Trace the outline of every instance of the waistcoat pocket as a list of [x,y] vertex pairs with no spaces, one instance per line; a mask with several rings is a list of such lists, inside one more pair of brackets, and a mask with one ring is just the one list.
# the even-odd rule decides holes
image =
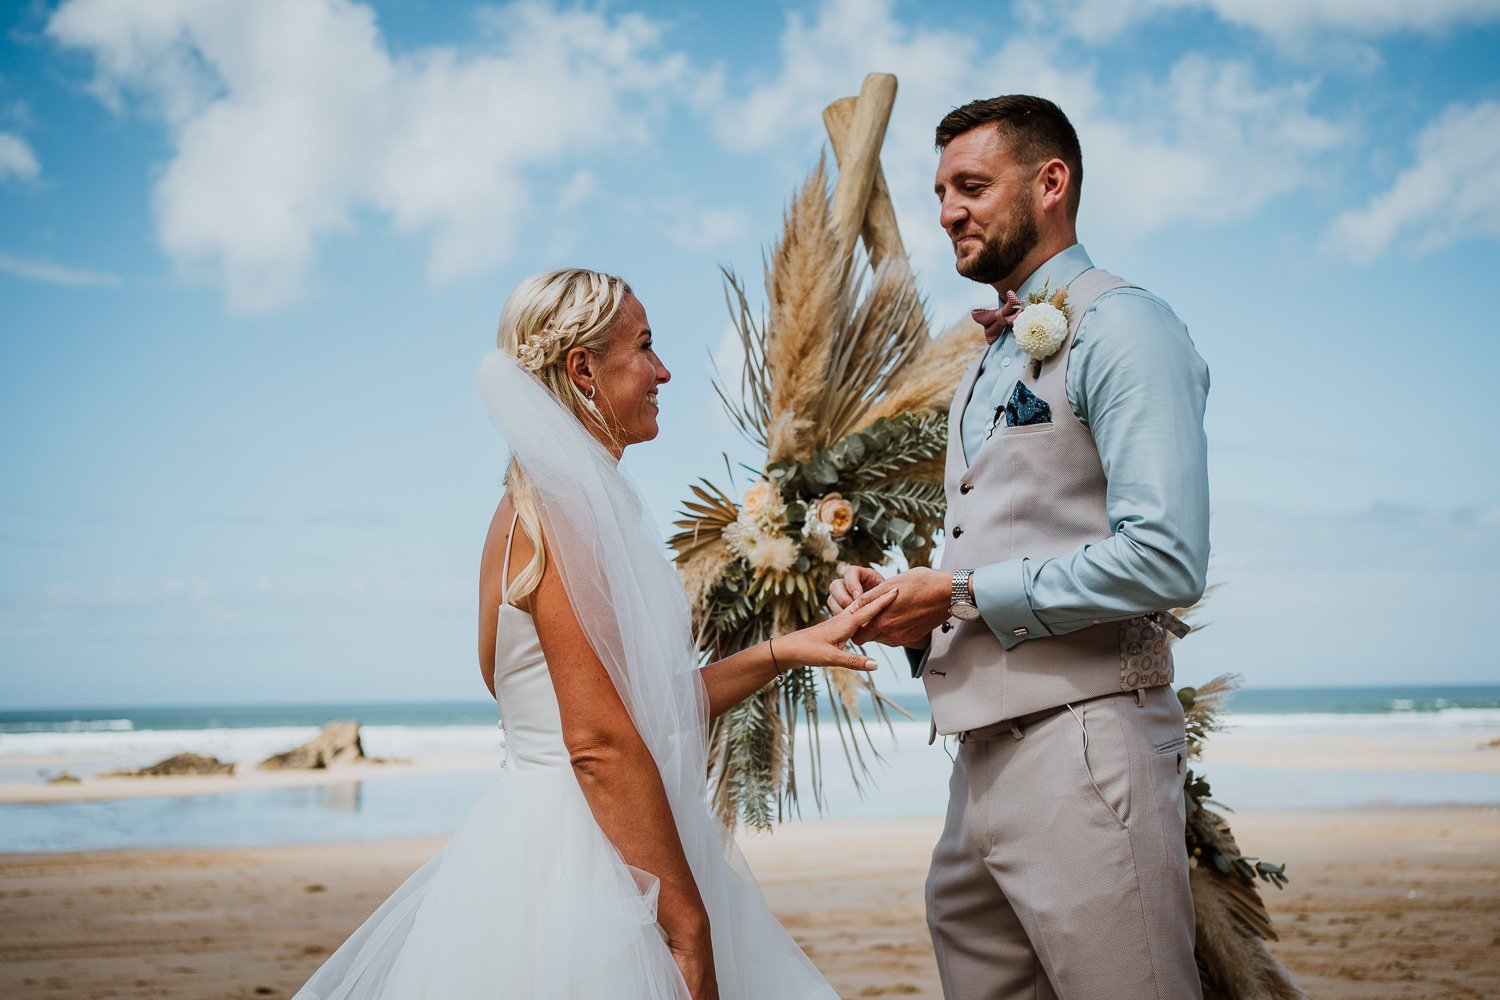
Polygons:
[[1010,427],[1002,426],[996,428],[996,435],[1001,438],[1017,437],[1029,434],[1036,434],[1047,433],[1055,430],[1057,426],[1054,422],[1042,423]]

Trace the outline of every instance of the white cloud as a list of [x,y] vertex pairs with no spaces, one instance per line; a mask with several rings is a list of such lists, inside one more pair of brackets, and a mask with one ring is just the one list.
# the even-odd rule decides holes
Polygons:
[[662,215],[672,220],[667,231],[668,238],[674,243],[687,249],[702,253],[708,253],[744,237],[750,230],[750,219],[743,210],[733,207],[705,207],[693,208],[677,204],[663,207]]
[[943,324],[976,296],[972,287],[953,278],[946,289],[932,278],[952,276],[951,246],[939,226],[931,189],[936,160],[932,147],[933,128],[945,112],[974,98],[1019,92],[1044,95],[1060,104],[1078,129],[1086,158],[1081,227],[1088,238],[1103,236],[1117,246],[1169,225],[1223,222],[1250,216],[1270,200],[1315,179],[1317,160],[1345,137],[1345,128],[1311,111],[1312,82],[1263,83],[1246,63],[1187,54],[1162,78],[1100,83],[1093,65],[1045,31],[1015,35],[996,52],[983,49],[971,33],[902,26],[888,0],[828,0],[808,17],[790,16],[781,41],[780,73],[742,95],[723,95],[715,120],[721,142],[736,148],[753,149],[802,144],[812,135],[821,136],[821,120],[811,111],[855,90],[870,71],[894,72],[901,85],[881,157],[909,253],[928,288],[937,321]]
[[1268,201],[1309,181],[1318,158],[1344,140],[1344,128],[1309,111],[1313,85],[1304,81],[1262,86],[1246,63],[1217,62],[1192,54],[1179,61],[1161,83],[1141,83],[1118,104],[1138,112],[1130,118],[1100,107],[1088,107],[1076,120],[1085,149],[1084,206],[1091,226],[1100,221],[1123,232],[1148,231],[1179,222],[1220,222],[1250,216]]
[[640,142],[647,136],[655,99],[680,87],[686,61],[659,51],[659,29],[641,16],[558,9],[538,1],[483,12],[478,44],[392,54],[369,7],[347,0],[71,0],[58,9],[46,30],[58,43],[87,51],[94,61],[93,91],[116,109],[138,100],[167,123],[175,152],[152,192],[158,236],[168,255],[185,271],[205,270],[223,280],[231,305],[252,311],[276,307],[299,294],[322,239],[353,229],[359,212],[375,209],[399,230],[429,236],[431,277],[444,281],[480,272],[502,261],[515,243],[518,225],[534,200],[553,192],[535,192],[537,168]]
[[894,113],[901,117],[908,107],[949,88],[969,75],[977,47],[972,36],[959,31],[910,30],[895,18],[890,0],[826,0],[808,16],[790,13],[779,46],[781,61],[778,77],[756,87],[740,99],[728,100],[725,112],[715,116],[714,124],[719,138],[732,149],[759,149],[783,140],[791,130],[822,129],[818,112],[834,99],[856,91],[865,73],[883,71],[897,74],[902,90]]
[[1400,174],[1388,190],[1372,198],[1364,207],[1348,211],[1335,220],[1324,243],[1327,249],[1361,262],[1372,261],[1398,240],[1419,254],[1432,252],[1469,238],[1500,237],[1500,102],[1486,101],[1472,106],[1450,105],[1416,138],[1414,164]]
[[1409,31],[1434,33],[1466,25],[1500,20],[1500,8],[1491,0],[1254,0],[1041,0],[1029,0],[1020,8],[1024,19],[1032,25],[1064,24],[1076,36],[1090,42],[1106,42],[1133,25],[1164,15],[1180,12],[1210,12],[1225,22],[1257,31],[1289,45],[1303,48],[1309,35],[1372,38]]
[[121,283],[120,277],[111,273],[73,268],[45,262],[25,260],[8,254],[0,253],[0,271],[23,279],[71,287],[118,287]]
[[23,137],[11,132],[0,131],[0,183],[13,177],[27,181],[36,178],[40,171],[40,166],[33,150]]

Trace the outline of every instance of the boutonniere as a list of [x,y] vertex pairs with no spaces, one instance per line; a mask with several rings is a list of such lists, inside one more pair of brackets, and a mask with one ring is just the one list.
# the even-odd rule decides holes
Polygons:
[[1067,286],[1051,294],[1045,285],[1042,289],[1027,296],[1027,304],[1014,321],[1013,328],[1017,343],[1032,358],[1031,373],[1033,378],[1039,377],[1042,362],[1056,353],[1066,337],[1071,316],[1067,300]]

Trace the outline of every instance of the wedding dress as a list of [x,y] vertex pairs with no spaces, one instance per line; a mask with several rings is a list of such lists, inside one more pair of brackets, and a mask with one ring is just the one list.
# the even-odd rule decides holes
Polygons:
[[[531,615],[507,602],[503,593],[497,629],[495,696],[506,735],[506,757],[500,776],[443,848],[402,885],[325,963],[292,1000],[687,1000],[689,995],[655,917],[656,879],[627,865],[594,820],[570,766],[550,676]],[[623,515],[629,529],[643,530],[634,490],[590,451],[580,464],[606,476],[608,490],[576,482],[577,468],[565,469],[566,489],[590,488],[588,503],[558,498],[547,468],[568,453],[534,456],[533,449],[588,447],[569,427],[520,444],[495,393],[510,402],[541,388],[518,380],[515,365],[487,360],[486,398],[538,491],[546,530],[585,633],[616,681],[638,729],[656,756],[688,859],[708,911],[721,1000],[839,1000],[834,992],[771,913],[730,837],[708,812],[704,797],[703,742],[701,685],[691,653],[682,593],[658,548],[654,553],[648,538],[612,542],[579,530],[581,516],[596,530],[609,522],[591,520],[602,511]],[[644,619],[625,619],[622,604],[655,597],[668,606],[634,608]],[[551,419],[575,420],[533,395],[525,400]],[[599,561],[626,557],[643,560],[639,565],[603,567]],[[592,559],[579,556],[578,544],[599,545]],[[584,593],[574,585],[601,570]],[[673,635],[643,634],[653,628],[671,628]]]

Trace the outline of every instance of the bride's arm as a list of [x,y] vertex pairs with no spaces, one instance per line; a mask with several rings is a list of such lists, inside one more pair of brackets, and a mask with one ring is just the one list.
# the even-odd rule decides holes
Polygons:
[[[550,551],[545,572],[529,603],[557,697],[564,739],[574,772],[596,822],[627,863],[659,879],[658,918],[694,1000],[717,1000],[708,915],[684,853],[656,762],[636,730],[610,676],[588,642],[576,618]],[[530,547],[523,533],[518,535],[511,563],[525,566],[530,560]]]
[[762,688],[781,672],[805,665],[826,665],[866,671],[875,669],[877,663],[862,654],[845,649],[845,645],[857,630],[880,614],[894,599],[894,588],[874,601],[856,601],[839,614],[815,625],[753,646],[706,666],[701,672],[707,695],[710,719],[716,718]]

